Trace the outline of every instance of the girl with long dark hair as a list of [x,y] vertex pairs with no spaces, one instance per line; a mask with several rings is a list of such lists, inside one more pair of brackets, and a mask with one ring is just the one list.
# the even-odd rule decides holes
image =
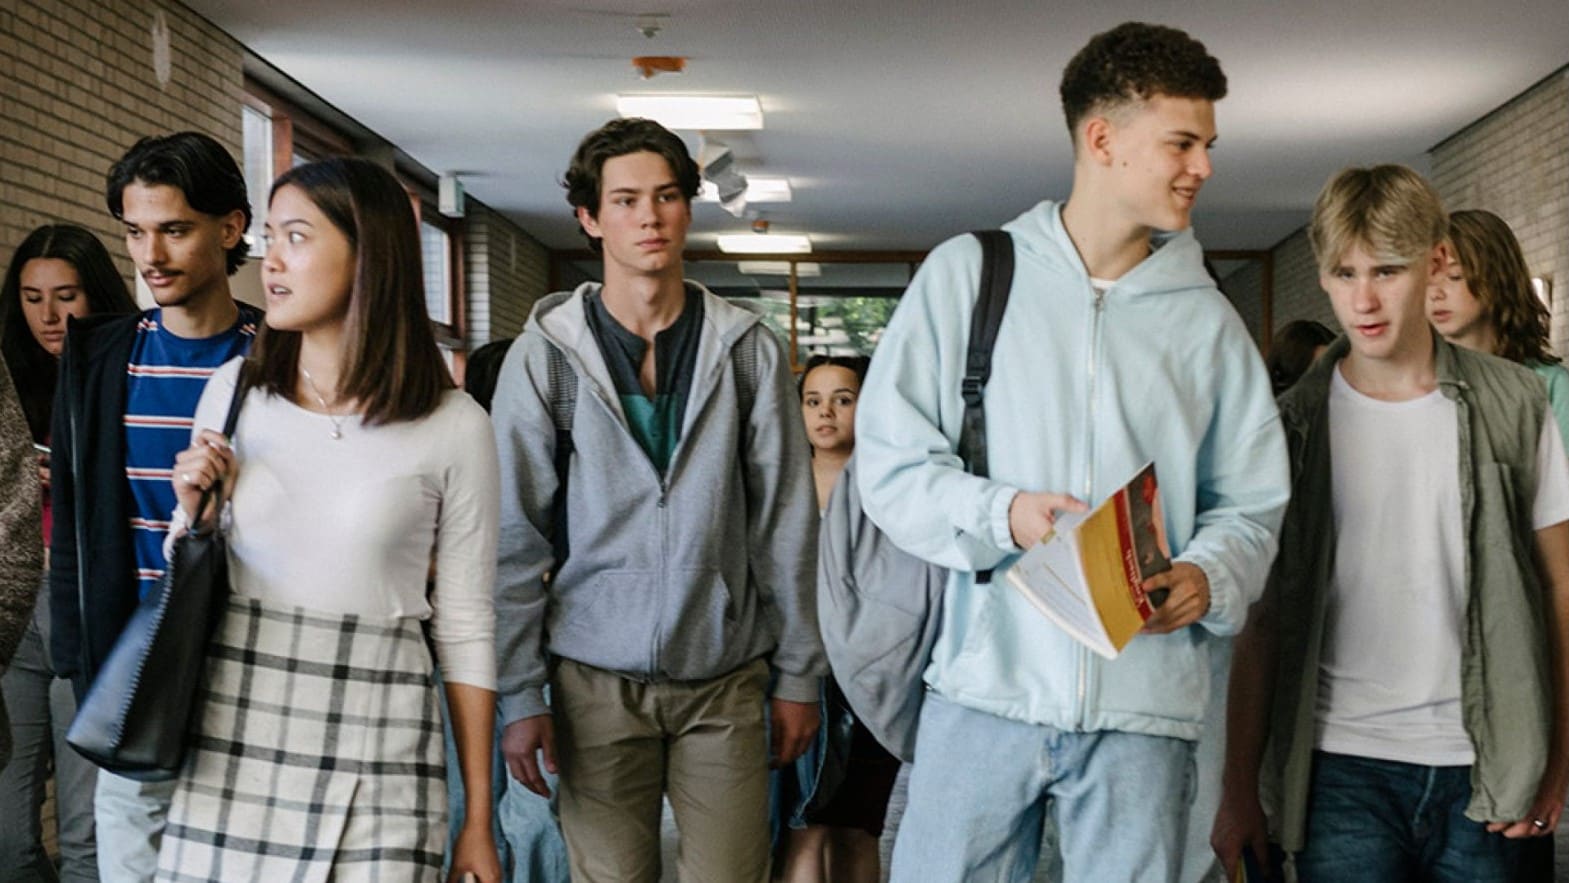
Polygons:
[[[13,661],[0,682],[9,712],[13,757],[0,773],[0,842],[0,880],[32,874],[43,880],[56,880],[56,871],[43,846],[40,813],[52,767],[56,782],[56,812],[60,861],[59,880],[97,881],[93,799],[96,767],[65,745],[65,732],[75,714],[75,699],[69,680],[56,677],[48,656],[50,615],[46,580]],[[73,225],[55,224],[38,227],[17,247],[0,289],[0,351],[15,387],[37,452],[43,519],[42,545],[47,549],[52,525],[49,491],[49,430],[58,369],[68,318],[134,312],[136,306],[102,242],[88,230]]]

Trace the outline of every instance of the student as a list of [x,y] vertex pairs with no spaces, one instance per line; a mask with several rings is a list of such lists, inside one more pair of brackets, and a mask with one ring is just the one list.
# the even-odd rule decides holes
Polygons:
[[[471,872],[483,883],[499,883],[501,873],[491,829],[490,749],[494,710],[493,608],[490,600],[497,519],[495,447],[483,409],[453,387],[425,315],[416,223],[398,179],[368,160],[336,158],[295,167],[275,180],[269,204],[263,278],[268,301],[267,322],[250,360],[232,360],[209,381],[196,411],[191,443],[174,462],[175,536],[195,517],[200,496],[219,477],[231,488],[228,549],[232,593],[208,654],[203,710],[174,797],[159,859],[159,879],[438,879],[447,837],[442,722],[433,681],[432,646],[443,673],[465,785],[465,824],[453,847],[452,880]],[[253,381],[235,430],[235,448],[220,434],[242,367]],[[432,560],[435,586],[426,593]],[[430,648],[420,623],[429,620]]]
[[1539,375],[1546,383],[1551,411],[1565,437],[1569,439],[1569,373],[1550,349],[1550,311],[1535,294],[1522,250],[1509,225],[1496,215],[1481,209],[1452,212],[1449,219],[1445,270],[1428,290],[1427,315],[1434,328],[1451,343],[1523,364]]
[[[0,817],[0,880],[30,869],[46,881],[57,877],[43,844],[40,814],[51,772],[55,779],[60,878],[71,882],[98,880],[92,803],[97,768],[65,743],[65,733],[76,711],[75,697],[68,680],[56,676],[48,657],[49,609],[46,571],[44,587],[11,667],[0,681],[11,718],[13,758],[0,774],[0,806],[16,808]],[[49,431],[60,355],[68,317],[135,313],[136,306],[103,244],[89,231],[73,225],[45,225],[34,230],[16,250],[0,292],[0,353],[18,392],[33,441],[44,449],[37,455],[43,517],[42,549],[47,547],[51,533]]]
[[[248,349],[261,314],[232,299],[228,279],[243,262],[247,249],[242,237],[251,217],[242,171],[221,144],[202,133],[186,132],[139,140],[108,172],[106,199],[111,214],[124,225],[128,250],[157,307],[131,316],[93,316],[68,322],[52,421],[51,658],[58,675],[70,678],[78,698],[82,697],[140,599],[161,580],[165,566],[162,545],[176,500],[169,485],[170,465],[189,439],[189,421],[208,375],[220,365]],[[94,794],[100,875],[108,881],[151,880],[172,782],[143,783],[101,771]]]
[[[513,776],[536,793],[548,793],[539,769],[558,770],[560,814],[574,881],[657,879],[661,793],[667,793],[681,837],[677,864],[683,880],[764,881],[769,869],[767,706],[775,764],[793,762],[814,735],[824,657],[815,616],[816,526],[809,455],[786,354],[756,316],[683,279],[682,254],[699,180],[697,168],[679,137],[650,120],[613,120],[582,140],[564,180],[578,221],[603,260],[604,280],[543,298],[505,361],[492,408],[502,466],[502,525],[496,593],[504,753]],[[570,450],[559,450],[556,399],[572,383]],[[555,458],[570,453],[560,489]]]
[[[786,883],[815,883],[827,880],[837,883],[876,883],[881,877],[879,844],[889,800],[901,763],[854,716],[831,677],[825,681],[822,728],[812,747],[796,763],[781,770],[783,853],[779,878]],[[854,414],[869,361],[865,356],[815,355],[808,359],[801,376],[801,411],[812,448],[812,467],[820,512],[824,508],[855,447]]]
[[1439,340],[1423,316],[1427,289],[1446,269],[1445,218],[1437,193],[1405,166],[1346,169],[1332,177],[1315,202],[1310,233],[1322,285],[1346,333],[1280,401],[1292,456],[1293,494],[1270,583],[1237,644],[1231,684],[1225,785],[1212,843],[1229,871],[1245,849],[1264,855],[1266,831],[1258,787],[1279,795],[1278,836],[1302,881],[1510,881],[1524,838],[1550,836],[1563,808],[1569,769],[1564,632],[1569,604],[1569,464],[1540,379],[1525,368]]
[[[1445,270],[1428,290],[1427,313],[1430,322],[1449,342],[1474,350],[1494,354],[1529,367],[1546,382],[1550,407],[1562,435],[1569,439],[1569,373],[1551,351],[1549,310],[1532,289],[1530,276],[1520,245],[1505,221],[1485,209],[1452,212],[1449,219]],[[1554,853],[1551,836],[1526,843],[1517,880],[1552,880]]]
[[1278,397],[1291,387],[1336,338],[1335,333],[1319,322],[1308,320],[1295,320],[1281,327],[1273,336],[1266,364],[1269,371],[1274,394]]
[[[1204,270],[1201,248],[1188,228],[1194,200],[1211,173],[1215,102],[1226,93],[1226,77],[1201,44],[1172,28],[1130,22],[1093,38],[1065,68],[1060,91],[1075,150],[1074,185],[1067,203],[1043,202],[1005,226],[1016,244],[1014,291],[999,329],[986,401],[990,479],[967,475],[956,453],[964,357],[981,268],[979,242],[967,235],[940,245],[923,263],[880,342],[860,400],[857,428],[860,490],[867,513],[901,548],[952,570],[920,720],[909,798],[893,853],[894,881],[1028,880],[1037,856],[1044,810],[1053,807],[1066,881],[1175,880],[1181,862],[1195,748],[1209,694],[1210,640],[1237,631],[1275,550],[1275,530],[1287,497],[1285,451],[1266,373],[1245,327]],[[1046,619],[998,574],[977,583],[975,571],[1004,568],[1050,530],[1055,514],[1098,502],[1154,460],[1175,567],[1145,583],[1170,595],[1118,659],[1105,662]]]

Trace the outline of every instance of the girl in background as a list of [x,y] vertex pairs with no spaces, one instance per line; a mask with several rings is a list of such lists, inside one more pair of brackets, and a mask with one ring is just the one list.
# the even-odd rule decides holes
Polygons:
[[[1521,247],[1508,225],[1499,216],[1484,210],[1464,210],[1451,213],[1448,233],[1449,255],[1445,274],[1428,290],[1427,317],[1444,339],[1472,350],[1490,353],[1527,366],[1546,382],[1551,411],[1565,440],[1569,444],[1569,373],[1550,349],[1550,310],[1535,294]],[[1554,880],[1554,851],[1552,837],[1528,839],[1522,852],[1517,881]]]
[[[179,454],[172,472],[179,505],[171,538],[193,517],[202,493],[219,479],[232,491],[225,516],[233,593],[208,653],[204,704],[172,804],[160,852],[158,879],[438,879],[447,840],[442,723],[432,676],[431,645],[444,675],[465,793],[465,819],[452,848],[450,879],[498,883],[501,873],[492,832],[491,750],[495,677],[493,585],[499,502],[497,456],[486,412],[452,384],[425,315],[417,229],[404,189],[390,173],[367,160],[337,158],[293,168],[275,181],[270,198],[263,280],[268,306],[265,326],[248,361],[235,360],[213,375],[196,411],[192,447]],[[232,447],[219,433],[243,368],[248,389]],[[434,588],[425,589],[433,560]]]
[[[853,716],[831,677],[826,680],[821,729],[812,749],[783,771],[781,784],[787,818],[780,878],[788,883],[875,883],[881,878],[879,848],[888,803],[900,765]],[[813,453],[813,469],[820,511],[825,506],[854,448],[854,411],[868,364],[868,358],[818,355],[809,358],[801,379],[802,412]]]
[[[77,707],[69,680],[55,677],[48,655],[49,621],[47,574],[13,662],[0,681],[10,719],[13,755],[0,777],[0,878],[4,880],[94,881],[98,879],[93,808],[96,768],[65,744],[65,734]],[[47,551],[52,524],[50,506],[49,431],[58,367],[68,318],[134,312],[137,308],[103,243],[89,231],[73,225],[45,225],[28,234],[14,254],[0,291],[0,346],[36,448],[43,518],[42,547]],[[58,875],[42,844],[40,814],[51,769],[56,779],[56,813],[60,861]]]
[[1521,247],[1507,224],[1495,214],[1482,210],[1463,210],[1450,214],[1448,267],[1438,283],[1428,289],[1427,318],[1446,340],[1473,350],[1490,353],[1532,368],[1547,384],[1550,405],[1559,428],[1569,442],[1569,373],[1551,351],[1549,309],[1535,294]]
[[1335,333],[1321,323],[1310,320],[1296,320],[1286,324],[1276,331],[1272,339],[1269,355],[1266,361],[1274,394],[1278,397],[1294,384],[1336,337]]

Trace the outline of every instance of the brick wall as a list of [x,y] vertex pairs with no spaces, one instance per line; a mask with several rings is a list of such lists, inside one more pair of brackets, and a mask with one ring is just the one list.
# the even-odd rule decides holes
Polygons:
[[543,245],[498,212],[471,198],[466,205],[466,299],[468,344],[473,348],[492,340],[514,337],[520,334],[532,306],[548,290],[549,254]]
[[[181,5],[150,0],[5,0],[0,6],[0,165],[0,261],[6,261],[26,234],[43,223],[68,221],[99,233],[129,281],[132,269],[121,230],[106,211],[102,189],[107,168],[139,137],[191,128],[211,134],[241,157],[242,50],[238,43]],[[154,29],[160,24],[168,30],[168,81],[161,84],[155,68]]]
[[1327,296],[1318,284],[1318,270],[1305,226],[1275,246],[1272,251],[1274,259],[1273,316],[1276,330],[1291,321],[1302,319],[1318,321],[1339,332],[1340,326],[1334,315]]
[[1552,337],[1555,350],[1562,355],[1569,340],[1569,67],[1564,68],[1432,149],[1433,181],[1450,210],[1485,209],[1496,213],[1510,225],[1522,245],[1532,275],[1551,275],[1554,285]]
[[1250,334],[1256,342],[1261,340],[1263,273],[1263,261],[1246,261],[1223,277],[1218,288],[1232,303],[1243,320]]

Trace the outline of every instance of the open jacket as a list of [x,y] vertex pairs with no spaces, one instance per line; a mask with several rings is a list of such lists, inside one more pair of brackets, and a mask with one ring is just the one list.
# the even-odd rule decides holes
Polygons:
[[[775,674],[774,697],[816,703],[826,663],[817,626],[815,598],[816,510],[808,444],[785,352],[756,316],[704,290],[703,325],[679,441],[662,476],[633,436],[585,313],[584,296],[598,287],[590,282],[572,293],[555,293],[538,302],[519,341],[509,351],[497,384],[492,413],[501,463],[502,503],[496,591],[498,682],[505,721],[545,713],[546,656],[563,657],[639,681],[710,680],[766,655]],[[550,345],[560,349],[577,378],[566,501],[569,555],[557,568],[551,543],[557,437],[551,409]],[[755,347],[757,374],[755,398],[743,412],[731,348]]]
[[79,700],[138,603],[137,566],[129,521],[135,508],[125,470],[124,421],[128,364],[141,314],[97,316],[68,320],[66,344],[60,362],[51,429],[51,494],[54,524],[51,541],[51,656],[57,675],[71,678]]
[[[1536,451],[1548,405],[1544,382],[1525,367],[1448,344],[1435,335],[1435,365],[1440,391],[1456,404],[1461,511],[1466,539],[1466,608],[1460,665],[1463,724],[1476,753],[1466,817],[1479,822],[1515,820],[1528,814],[1546,764],[1553,712],[1546,601],[1535,567],[1531,513],[1537,484]],[[1279,401],[1292,462],[1293,493],[1282,530],[1280,554],[1272,570],[1260,617],[1273,636],[1276,673],[1263,780],[1265,793],[1280,793],[1280,841],[1289,852],[1304,848],[1321,657],[1335,557],[1328,399],[1332,375],[1350,347],[1342,336]]]
[[[1201,249],[1190,231],[1156,237],[1149,255],[1098,296],[1061,219],[1061,206],[1045,201],[1003,227],[1014,236],[1016,257],[1012,293],[997,336],[985,402],[990,478],[965,473],[956,451],[963,406],[961,387],[972,310],[979,290],[980,246],[973,236],[956,237],[933,251],[909,287],[882,339],[858,404],[856,428],[859,489],[865,511],[898,547],[950,570],[942,626],[925,680],[949,701],[999,716],[1074,731],[1115,730],[1194,740],[1199,734],[1210,694],[1210,636],[1235,634],[1264,582],[1288,492],[1285,446],[1266,370],[1241,320],[1204,271]],[[1168,536],[1176,559],[1199,566],[1210,580],[1211,608],[1196,625],[1168,635],[1137,635],[1116,660],[1102,660],[1048,620],[1002,577],[1016,554],[1007,510],[1019,490],[1069,493],[1093,505],[1120,487],[1150,460],[1156,465]],[[990,584],[975,583],[974,571],[999,568]]]

